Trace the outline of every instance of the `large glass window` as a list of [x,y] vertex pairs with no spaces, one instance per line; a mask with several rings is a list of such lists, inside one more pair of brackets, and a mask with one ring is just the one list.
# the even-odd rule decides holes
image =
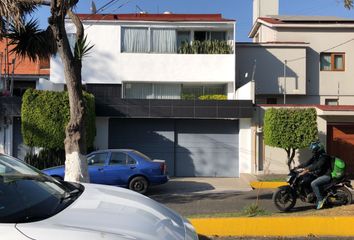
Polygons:
[[177,51],[177,45],[176,38],[177,40],[176,34],[176,30],[170,29],[152,29],[152,52],[157,53],[176,53]]
[[186,84],[182,86],[182,99],[189,100],[197,99],[201,96],[206,95],[225,95],[226,93],[226,85],[192,85]]
[[123,52],[136,53],[148,53],[149,51],[149,35],[148,28],[122,28],[122,50]]
[[178,49],[185,43],[190,43],[195,40],[202,42],[208,40],[226,41],[226,31],[194,31],[194,39],[191,38],[192,34],[192,31],[183,30],[179,31],[175,29],[138,27],[122,27],[122,39],[121,46],[122,52],[133,53],[177,53]]
[[183,44],[190,43],[190,31],[178,31],[177,34],[177,40],[178,50]]
[[343,53],[321,53],[320,56],[320,67],[321,71],[344,71],[345,69],[345,54]]
[[181,91],[181,85],[179,84],[163,84],[143,83],[124,83],[124,97],[128,99],[180,99]]

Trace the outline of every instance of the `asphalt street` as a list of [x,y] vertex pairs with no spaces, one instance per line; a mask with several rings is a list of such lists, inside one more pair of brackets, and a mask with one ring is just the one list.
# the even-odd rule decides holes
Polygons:
[[[239,212],[252,204],[257,203],[261,207],[270,212],[275,213],[279,212],[272,203],[272,195],[274,190],[270,189],[262,189],[258,190],[233,192],[205,193],[170,194],[165,194],[163,193],[159,194],[155,192],[148,194],[149,197],[169,207],[184,216],[188,216],[208,214],[225,213]],[[313,209],[315,206],[301,202],[299,199],[293,211],[304,211]]]

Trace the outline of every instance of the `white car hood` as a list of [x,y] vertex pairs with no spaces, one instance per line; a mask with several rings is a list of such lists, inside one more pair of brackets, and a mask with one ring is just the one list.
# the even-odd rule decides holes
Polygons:
[[22,224],[18,224],[17,227],[21,232],[32,239],[41,240],[60,240],[64,239],[69,240],[79,240],[83,239],[88,240],[100,239],[119,240],[133,239],[138,240],[185,240],[185,231],[184,220],[178,215],[171,210],[147,197],[126,189],[101,185],[89,184],[84,184],[85,190],[77,200],[61,212],[50,218],[42,221]]

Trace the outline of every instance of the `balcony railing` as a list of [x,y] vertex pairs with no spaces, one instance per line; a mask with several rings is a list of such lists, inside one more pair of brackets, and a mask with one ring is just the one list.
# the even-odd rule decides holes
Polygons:
[[134,118],[180,118],[203,119],[225,119],[248,118],[252,117],[253,111],[253,106],[251,101],[245,100],[238,101],[234,100],[219,101],[185,100],[144,100],[122,99],[117,99],[108,103],[103,101],[98,98],[96,101],[96,115],[103,117]]

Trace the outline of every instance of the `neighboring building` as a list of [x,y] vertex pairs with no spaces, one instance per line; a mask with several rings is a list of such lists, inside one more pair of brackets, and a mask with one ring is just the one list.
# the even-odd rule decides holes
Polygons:
[[42,61],[32,62],[28,59],[17,56],[11,52],[12,46],[7,47],[8,44],[7,39],[3,39],[0,43],[0,91],[0,152],[9,154],[23,159],[26,153],[26,148],[22,143],[20,114],[21,102],[21,98],[27,88],[36,88],[36,85],[44,85],[49,77],[49,61]]
[[[223,18],[220,14],[166,14],[150,14],[80,15],[88,40],[94,47],[89,55],[83,62],[82,78],[87,90],[96,96],[96,120],[97,132],[95,147],[100,149],[111,148],[131,148],[136,149],[153,158],[166,159],[170,176],[204,176],[237,177],[242,172],[251,172],[251,157],[249,153],[251,148],[250,130],[253,108],[251,100],[235,101],[235,64],[236,58],[234,50],[235,21]],[[218,40],[232,50],[227,54],[182,54],[185,45],[198,41],[201,45],[208,40]],[[51,62],[51,71],[50,80],[54,87],[64,89],[63,69],[59,58],[53,58]],[[211,94],[226,95],[228,101],[198,101],[199,96]],[[75,29],[72,23],[67,21],[67,29],[71,40],[75,37]]]
[[[275,173],[283,173],[287,171],[285,163],[286,154],[284,150],[278,150],[263,146],[261,127],[263,123],[263,109],[271,106],[276,107],[294,107],[317,107],[319,128],[319,136],[326,145],[329,153],[338,155],[347,161],[354,174],[354,122],[353,118],[354,112],[354,86],[353,82],[354,68],[354,20],[334,17],[300,16],[279,16],[277,12],[272,11],[267,13],[267,9],[259,11],[262,15],[254,16],[255,21],[249,35],[253,39],[253,43],[238,43],[236,49],[237,60],[236,69],[236,80],[238,91],[252,85],[255,103],[262,105],[255,117],[254,138],[257,143],[256,166],[254,170]],[[254,7],[262,6],[269,0],[254,0]],[[306,159],[308,155],[300,152],[301,159]],[[273,4],[273,9],[278,9],[276,0]]]

